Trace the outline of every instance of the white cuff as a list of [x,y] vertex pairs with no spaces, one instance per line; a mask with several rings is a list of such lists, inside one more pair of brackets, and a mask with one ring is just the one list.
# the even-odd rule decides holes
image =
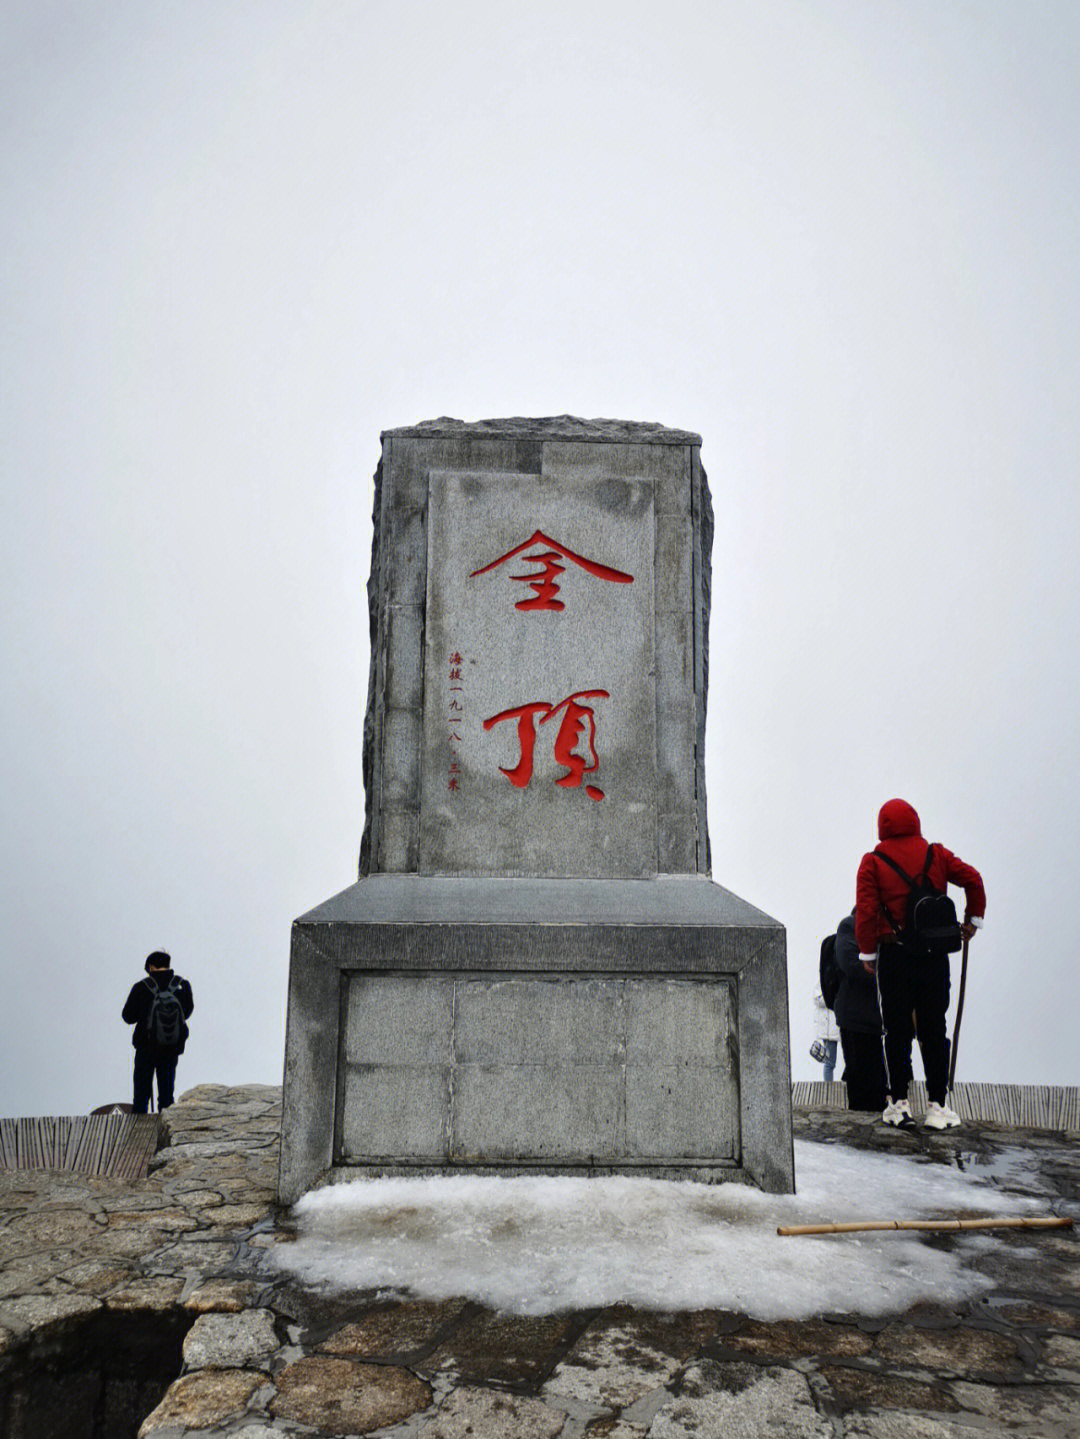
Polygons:
[[864,963],[874,963],[877,958],[877,951],[867,954],[860,952],[859,957],[860,961]]
[[969,922],[977,929],[981,929],[983,926],[983,917],[979,917],[971,916]]

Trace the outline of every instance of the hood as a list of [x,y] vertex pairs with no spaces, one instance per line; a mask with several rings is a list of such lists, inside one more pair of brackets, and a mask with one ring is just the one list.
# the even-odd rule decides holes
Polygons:
[[878,831],[880,840],[901,838],[913,835],[922,835],[919,817],[914,808],[904,800],[896,798],[886,802],[881,808],[878,818]]

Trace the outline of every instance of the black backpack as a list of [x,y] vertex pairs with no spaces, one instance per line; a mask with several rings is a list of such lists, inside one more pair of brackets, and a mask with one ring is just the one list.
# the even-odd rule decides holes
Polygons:
[[896,872],[908,885],[910,891],[903,925],[899,928],[883,904],[882,908],[897,938],[925,953],[944,955],[959,951],[962,947],[961,928],[953,901],[931,883],[928,876],[934,858],[934,847],[931,843],[928,847],[923,870],[917,879],[912,879],[899,864],[880,851],[875,851],[876,856]]
[[146,1022],[148,1035],[152,1047],[159,1052],[178,1051],[185,1034],[185,1021],[180,997],[182,981],[174,975],[165,989],[160,989],[153,978],[148,978],[145,982],[153,994]]
[[844,976],[835,958],[836,934],[828,935],[822,942],[819,963],[819,980],[822,996],[828,1009],[834,1010],[835,1001]]

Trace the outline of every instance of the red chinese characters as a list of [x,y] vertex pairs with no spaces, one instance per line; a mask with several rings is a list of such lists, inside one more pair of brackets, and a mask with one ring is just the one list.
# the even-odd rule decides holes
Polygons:
[[450,793],[459,792],[461,777],[461,769],[458,762],[458,750],[456,746],[462,743],[461,729],[464,714],[462,672],[463,659],[459,652],[455,651],[450,655],[448,664],[449,686],[448,716],[451,760],[449,768],[447,788]]
[[[602,689],[576,691],[555,705],[540,701],[530,702],[501,712],[482,721],[485,731],[508,719],[516,719],[520,758],[512,769],[500,768],[514,786],[524,789],[531,781],[538,724],[546,724],[561,713],[562,717],[554,742],[554,759],[568,771],[554,782],[566,788],[581,787],[583,776],[597,771],[600,763],[596,748],[596,717],[593,707],[580,702],[589,699],[610,698],[609,692]],[[584,788],[589,797],[598,802],[604,798],[603,790],[588,783]],[[584,752],[579,752],[578,745],[583,745]]]
[[[565,608],[565,603],[557,598],[560,587],[556,578],[565,572],[566,566],[559,561],[564,559],[578,566],[594,577],[610,582],[622,584],[633,583],[633,576],[586,558],[547,536],[537,529],[530,538],[490,563],[471,573],[470,578],[476,578],[519,556],[524,563],[539,567],[530,572],[510,575],[511,580],[526,584],[535,591],[533,595],[516,603],[515,608],[521,611],[547,610],[560,611]],[[538,546],[539,552],[528,554],[523,553]]]

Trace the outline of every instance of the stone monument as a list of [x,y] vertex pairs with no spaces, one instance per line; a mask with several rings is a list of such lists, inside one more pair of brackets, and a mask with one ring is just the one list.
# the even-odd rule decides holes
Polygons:
[[324,1179],[425,1172],[645,1173],[653,1176],[745,1180],[777,1193],[794,1189],[784,928],[709,879],[704,754],[712,510],[697,435],[652,425],[563,418],[465,423],[446,419],[384,433],[376,481],[371,599],[371,667],[363,746],[367,808],[358,882],[293,924],[279,1198],[287,1204]]

